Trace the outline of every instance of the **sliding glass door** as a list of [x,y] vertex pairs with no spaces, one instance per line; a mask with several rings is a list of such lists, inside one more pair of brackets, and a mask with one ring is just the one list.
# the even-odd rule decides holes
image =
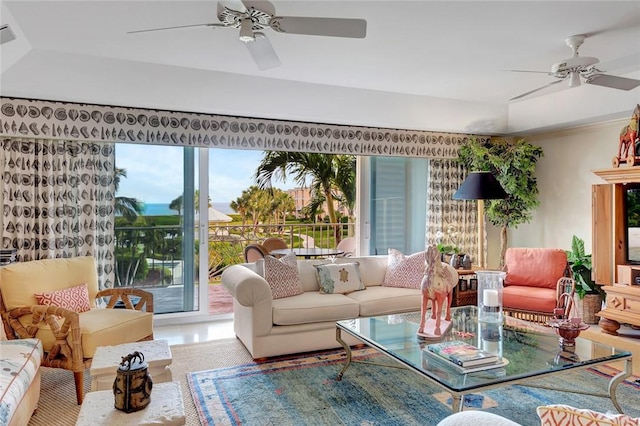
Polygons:
[[178,147],[126,144],[116,144],[116,168],[119,172],[116,205],[120,205],[116,217],[115,230],[116,250],[116,285],[139,287],[154,293],[154,309],[157,314],[192,313],[201,311],[200,277],[198,253],[199,236],[195,220],[197,206],[206,209],[207,203],[196,199],[201,182],[198,178],[199,156],[207,154],[207,150],[188,147]]

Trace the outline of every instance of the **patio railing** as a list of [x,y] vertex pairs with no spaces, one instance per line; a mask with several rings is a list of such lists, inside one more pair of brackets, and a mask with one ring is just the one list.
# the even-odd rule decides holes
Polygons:
[[[116,286],[155,287],[183,285],[182,227],[178,226],[155,226],[153,227],[119,227],[115,229],[116,252],[115,260]],[[336,246],[338,240],[354,235],[355,223],[318,223],[317,224],[243,225],[210,224],[208,231],[209,259],[208,264],[210,282],[217,279],[226,266],[244,262],[243,251],[247,244],[260,243],[269,237],[279,237],[286,241],[289,247],[312,247],[331,248]],[[197,240],[199,235],[198,230],[193,229]]]

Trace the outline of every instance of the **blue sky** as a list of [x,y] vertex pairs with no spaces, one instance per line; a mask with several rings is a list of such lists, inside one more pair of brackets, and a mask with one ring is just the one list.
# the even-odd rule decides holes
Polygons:
[[[181,147],[128,144],[117,144],[116,151],[116,166],[127,170],[127,178],[121,179],[118,195],[136,198],[146,203],[167,203],[181,195],[183,186],[183,151]],[[263,155],[263,151],[242,150],[210,149],[209,154],[209,174],[210,188],[209,195],[212,202],[229,202],[239,197],[243,191],[254,184],[253,177],[257,166]],[[283,189],[294,188],[294,184],[277,181],[274,186]]]

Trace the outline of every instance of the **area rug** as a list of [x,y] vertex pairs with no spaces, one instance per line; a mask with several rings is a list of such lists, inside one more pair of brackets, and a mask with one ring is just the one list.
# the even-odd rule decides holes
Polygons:
[[[344,361],[344,350],[322,352],[299,357],[288,357],[187,374],[188,383],[201,423],[208,426],[221,425],[434,425],[451,413],[451,396],[409,370],[390,367],[398,364],[368,347],[355,352],[354,359],[388,364],[389,368],[359,363],[351,365],[340,382],[335,379]],[[610,399],[515,385],[465,396],[465,409],[478,409],[499,414],[527,426],[541,424],[534,410],[540,405],[560,403],[606,412],[615,410]],[[603,393],[607,391],[608,380],[615,371],[585,370],[566,373],[555,378],[562,387],[593,393]],[[618,400],[628,414],[640,417],[640,384],[628,380],[617,389]],[[544,381],[530,382],[549,384],[549,378]]]
[[[197,426],[201,424],[187,384],[186,376],[187,372],[208,369],[212,369],[250,363],[252,359],[249,353],[237,339],[231,338],[191,344],[171,345],[173,360],[171,367],[173,381],[180,382],[183,399],[187,426]],[[71,426],[75,425],[80,409],[76,402],[74,382],[72,373],[66,370],[50,368],[41,368],[42,374],[41,396],[38,404],[38,408],[30,420],[28,426]],[[90,372],[86,369],[84,377],[84,393],[90,391]]]

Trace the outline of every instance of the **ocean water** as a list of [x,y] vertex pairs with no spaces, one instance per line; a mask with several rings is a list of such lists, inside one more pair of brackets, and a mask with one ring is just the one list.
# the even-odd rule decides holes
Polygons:
[[[175,210],[171,210],[169,207],[169,203],[146,203],[144,207],[143,216],[165,216],[176,215],[179,213]],[[221,212],[225,214],[236,214],[230,207],[228,203],[212,203],[212,207]]]

